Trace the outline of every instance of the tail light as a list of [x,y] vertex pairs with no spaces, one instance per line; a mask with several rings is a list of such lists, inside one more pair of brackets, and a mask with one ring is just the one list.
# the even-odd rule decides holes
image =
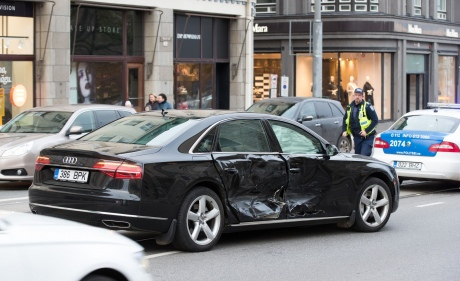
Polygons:
[[93,165],[93,168],[97,169],[112,178],[117,179],[142,179],[142,168],[140,165],[127,163],[119,161],[99,161]]
[[49,157],[43,156],[38,156],[36,160],[35,166],[35,170],[38,171],[40,171],[45,165],[50,164],[50,160]]
[[374,142],[374,148],[381,148],[386,149],[384,148],[389,148],[389,146],[388,142],[385,141],[379,137],[377,137]]
[[460,152],[460,150],[457,144],[450,142],[443,141],[442,143],[434,144],[429,147],[429,151],[432,152]]

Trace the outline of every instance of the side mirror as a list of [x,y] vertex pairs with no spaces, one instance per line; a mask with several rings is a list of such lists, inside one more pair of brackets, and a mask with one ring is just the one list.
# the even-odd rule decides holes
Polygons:
[[310,115],[305,115],[303,116],[302,117],[302,121],[310,121],[314,119],[314,117]]
[[66,136],[73,135],[81,134],[84,133],[82,126],[73,126],[67,131]]
[[338,148],[334,145],[330,144],[327,144],[326,147],[327,151],[327,155],[330,156],[334,156],[338,154],[339,152]]

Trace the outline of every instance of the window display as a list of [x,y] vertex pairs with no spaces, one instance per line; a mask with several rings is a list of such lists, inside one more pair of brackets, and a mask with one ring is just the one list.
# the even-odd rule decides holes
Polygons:
[[452,103],[456,103],[455,96],[455,72],[456,58],[452,56],[438,56],[438,92],[437,101],[439,102]]

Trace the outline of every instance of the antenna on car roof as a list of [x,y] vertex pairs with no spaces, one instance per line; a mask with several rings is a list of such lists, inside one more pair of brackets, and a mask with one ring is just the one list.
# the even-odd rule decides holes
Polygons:
[[168,112],[164,111],[164,109],[162,109],[161,113],[164,118],[165,116]]

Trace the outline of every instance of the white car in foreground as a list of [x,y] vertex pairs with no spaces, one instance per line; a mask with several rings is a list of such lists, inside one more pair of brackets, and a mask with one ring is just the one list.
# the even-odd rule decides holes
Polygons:
[[454,104],[437,104],[429,103],[428,105],[431,109],[418,110],[407,113],[395,122],[389,129],[377,135],[374,142],[373,157],[390,164],[396,168],[400,181],[405,179],[424,180],[432,180],[455,181],[460,182],[460,110],[460,105]]
[[143,248],[135,242],[115,232],[64,220],[37,215],[0,211],[0,280],[6,281],[44,280],[49,281],[122,281],[130,280],[135,281],[152,280],[147,271],[148,264],[144,256]]

